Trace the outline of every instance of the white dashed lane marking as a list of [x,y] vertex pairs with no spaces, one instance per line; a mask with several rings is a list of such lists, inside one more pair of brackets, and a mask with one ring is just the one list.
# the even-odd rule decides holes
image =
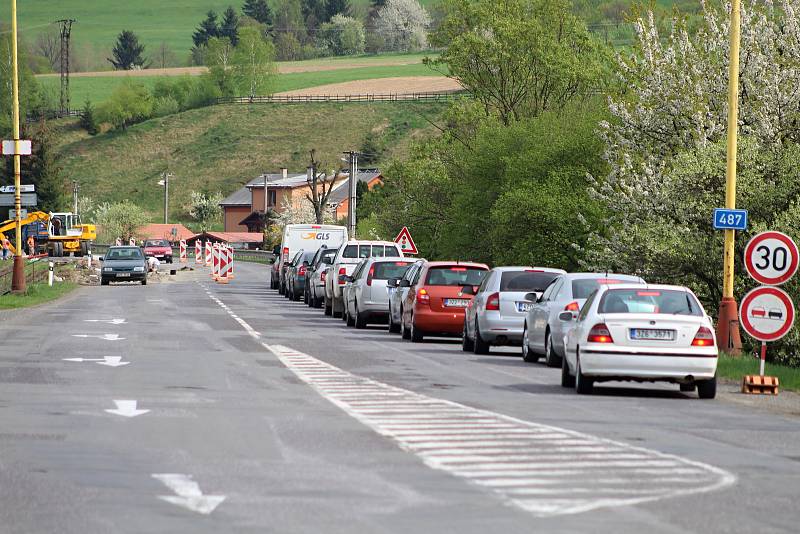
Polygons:
[[325,398],[356,419],[418,457],[428,466],[464,479],[537,516],[577,513],[603,507],[622,506],[718,490],[734,483],[736,479],[733,474],[710,465],[680,457],[551,426],[529,422],[500,414],[422,395],[350,373],[313,357],[282,346],[269,346],[261,340],[262,336],[206,288],[206,293],[256,340],[278,357],[281,362]]

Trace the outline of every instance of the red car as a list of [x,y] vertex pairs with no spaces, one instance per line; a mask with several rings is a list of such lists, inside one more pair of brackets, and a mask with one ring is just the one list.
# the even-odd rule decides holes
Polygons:
[[154,257],[163,262],[169,263],[173,263],[173,251],[169,242],[164,239],[150,239],[145,241],[144,246],[144,252],[146,257]]
[[472,300],[472,295],[462,294],[462,287],[467,286],[479,286],[489,270],[486,264],[444,261],[432,262],[424,264],[413,280],[401,280],[401,284],[409,288],[401,306],[401,333],[403,338],[419,343],[425,335],[461,335],[463,328],[465,310]]

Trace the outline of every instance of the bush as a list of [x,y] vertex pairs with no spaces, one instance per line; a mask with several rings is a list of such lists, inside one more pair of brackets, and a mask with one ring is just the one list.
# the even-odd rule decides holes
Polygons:
[[300,59],[301,53],[301,45],[297,38],[290,32],[282,32],[275,38],[276,58],[280,61],[287,61]]
[[153,110],[153,117],[162,117],[180,112],[181,110],[179,103],[172,96],[162,96],[154,99]]
[[126,81],[115,88],[110,99],[98,106],[97,114],[99,122],[106,122],[117,128],[124,129],[128,126],[152,117],[153,107],[153,98],[148,88],[141,84],[130,80]]
[[87,100],[82,111],[79,123],[80,127],[87,131],[88,134],[92,136],[98,134],[98,129],[94,114],[94,108],[89,100]]
[[363,53],[365,46],[365,37],[363,24],[358,20],[338,14],[333,17],[329,23],[322,24],[317,33],[317,45],[318,49],[326,50],[333,54],[338,56],[347,55],[354,55]]

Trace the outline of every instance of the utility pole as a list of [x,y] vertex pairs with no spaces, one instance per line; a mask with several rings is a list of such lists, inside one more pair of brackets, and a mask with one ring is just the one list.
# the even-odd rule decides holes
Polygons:
[[357,187],[358,159],[359,153],[355,151],[344,152],[349,158],[350,171],[349,172],[348,189],[349,193],[347,222],[348,234],[350,239],[355,239],[356,235],[356,197]]
[[60,78],[61,84],[60,91],[60,112],[63,117],[69,111],[70,107],[69,79],[70,69],[70,40],[72,23],[76,22],[75,19],[62,19],[54,22],[60,24]]
[[162,175],[162,180],[157,183],[164,187],[164,224],[169,224],[168,218],[169,214],[169,179],[174,176],[172,173],[164,172]]
[[13,161],[15,190],[15,217],[16,221],[15,236],[16,253],[14,259],[12,275],[12,291],[16,293],[22,293],[26,291],[26,286],[24,262],[22,255],[21,216],[21,173],[19,99],[18,49],[17,6],[16,0],[11,0],[12,6],[11,16],[12,20],[12,113],[14,149]]
[[264,215],[263,219],[264,223],[264,226],[262,231],[266,229],[268,222],[268,211],[269,207],[268,200],[268,173],[264,173],[264,212],[263,210]]
[[78,207],[79,185],[78,181],[73,181],[73,214],[77,216],[78,214]]
[[[726,203],[726,208],[735,210],[736,204],[737,156],[738,110],[739,62],[740,34],[741,19],[740,14],[740,0],[732,0],[731,11],[730,38],[729,81],[727,129]],[[734,279],[735,231],[727,228],[724,235],[724,253],[723,296],[720,304],[717,329],[718,343],[723,350],[738,354],[741,350],[741,342],[738,318],[738,307],[733,293]]]

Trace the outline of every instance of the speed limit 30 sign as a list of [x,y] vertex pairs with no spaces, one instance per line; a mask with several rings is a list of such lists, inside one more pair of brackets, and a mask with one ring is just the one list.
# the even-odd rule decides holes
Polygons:
[[780,232],[768,231],[756,235],[750,240],[745,248],[744,257],[745,266],[750,276],[757,281],[765,285],[781,285],[793,277],[797,270],[800,259],[797,246],[789,236]]

